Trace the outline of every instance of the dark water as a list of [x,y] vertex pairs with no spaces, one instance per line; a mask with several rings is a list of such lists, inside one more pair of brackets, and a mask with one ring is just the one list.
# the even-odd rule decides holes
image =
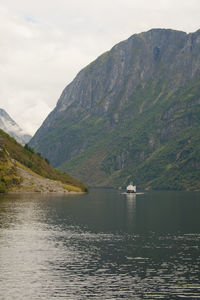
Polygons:
[[200,208],[200,193],[184,192],[149,192],[130,197],[113,190],[93,190],[89,195],[65,197],[59,196],[26,195],[18,196],[0,196],[0,300],[57,299],[176,299],[182,298],[189,299],[200,299],[200,271],[200,220],[199,216]]

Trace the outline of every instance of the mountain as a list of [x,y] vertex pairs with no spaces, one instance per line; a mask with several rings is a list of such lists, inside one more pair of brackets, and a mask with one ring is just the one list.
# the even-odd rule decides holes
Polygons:
[[0,193],[5,192],[60,192],[64,193],[71,192],[86,192],[87,188],[84,184],[68,175],[58,171],[52,168],[49,164],[47,159],[43,159],[40,153],[34,153],[33,149],[27,145],[24,147],[18,143],[15,139],[11,137],[7,134],[4,131],[0,130]]
[[23,131],[16,123],[7,113],[4,109],[0,109],[0,129],[1,129],[6,132],[11,136],[17,140],[20,144],[24,145],[30,141],[31,137],[31,136]]
[[75,79],[64,89],[56,106],[33,137],[30,143],[36,150],[46,155],[54,167],[70,172],[91,186],[122,186],[134,181],[140,189],[171,189],[200,190],[200,43],[200,30],[189,35],[184,32],[167,29],[152,29],[152,30],[131,36],[129,39],[116,45],[78,73]]

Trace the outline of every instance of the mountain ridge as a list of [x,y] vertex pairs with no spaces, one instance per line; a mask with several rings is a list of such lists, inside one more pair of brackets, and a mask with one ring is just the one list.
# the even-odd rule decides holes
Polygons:
[[[167,29],[152,29],[152,30],[131,36],[130,38],[116,45],[109,51],[101,55],[93,62],[80,71],[75,78],[63,91],[56,107],[46,119],[31,141],[31,145],[47,155],[53,165],[61,169],[70,171],[90,185],[101,186],[117,186],[127,184],[130,179],[137,181],[141,188],[192,189],[199,189],[200,184],[198,179],[199,169],[193,166],[198,166],[199,156],[199,143],[197,134],[199,127],[199,103],[200,95],[199,91],[200,73],[200,31],[188,34],[184,32]],[[186,147],[186,153],[192,152],[193,168],[187,171],[188,176],[183,177],[183,166],[175,157],[181,158],[179,143]],[[191,173],[196,174],[192,180]],[[192,142],[187,145],[190,138]]]
[[32,137],[32,136],[28,134],[23,130],[19,127],[19,126],[9,115],[4,109],[0,108],[0,129],[4,130],[6,132],[11,136],[17,140],[20,144],[24,145],[29,142]]

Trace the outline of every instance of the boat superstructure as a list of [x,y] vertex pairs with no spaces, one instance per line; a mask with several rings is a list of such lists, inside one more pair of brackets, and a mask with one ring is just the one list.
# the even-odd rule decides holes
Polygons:
[[128,193],[136,193],[136,185],[134,185],[131,183],[127,186],[126,191]]

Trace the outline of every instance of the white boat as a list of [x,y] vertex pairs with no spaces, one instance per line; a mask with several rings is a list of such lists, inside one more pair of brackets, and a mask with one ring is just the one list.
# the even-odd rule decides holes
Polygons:
[[136,193],[136,185],[133,185],[131,182],[131,184],[127,186],[126,191],[126,193]]

